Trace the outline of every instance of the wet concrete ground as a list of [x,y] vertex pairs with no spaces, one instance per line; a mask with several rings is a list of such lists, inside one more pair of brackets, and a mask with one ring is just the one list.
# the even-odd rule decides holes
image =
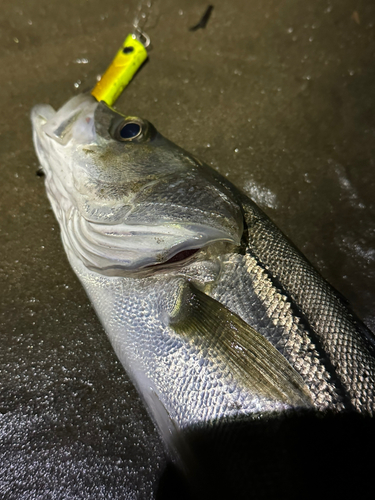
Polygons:
[[[350,301],[354,310],[374,330],[375,218],[374,190],[375,126],[375,63],[375,5],[372,1],[320,0],[311,3],[293,0],[217,1],[206,30],[188,31],[201,17],[208,4],[197,0],[155,0],[147,29],[154,45],[148,62],[116,104],[121,111],[149,119],[166,137],[200,157],[249,193],[320,271]],[[58,227],[44,192],[43,180],[35,175],[38,164],[32,146],[29,113],[33,105],[44,101],[58,108],[70,97],[93,86],[97,75],[103,72],[129,30],[137,9],[137,1],[75,2],[3,0],[0,18],[2,89],[0,96],[1,179],[0,188],[1,271],[0,430],[0,496],[9,499],[146,499],[153,498],[166,461],[162,445],[135,392],[117,360],[88,301],[63,253]]]

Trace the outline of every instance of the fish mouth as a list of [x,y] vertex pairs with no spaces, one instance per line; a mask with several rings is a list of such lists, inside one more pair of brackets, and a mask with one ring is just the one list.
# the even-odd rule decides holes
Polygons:
[[33,133],[33,140],[38,157],[41,159],[43,169],[48,169],[48,163],[46,153],[46,139],[45,135],[43,131],[43,127],[57,114],[53,107],[47,104],[38,104],[32,108],[30,116],[32,125]]
[[94,114],[98,103],[91,94],[79,94],[71,99],[56,111],[49,104],[41,104],[34,106],[31,112],[31,121],[33,126],[35,143],[35,138],[46,140],[51,139],[56,144],[66,146],[73,137],[76,143],[89,143],[95,139],[94,118]]
[[39,131],[44,124],[55,116],[56,112],[53,107],[47,104],[38,104],[33,107],[31,111],[31,116],[30,114],[32,124],[35,129]]

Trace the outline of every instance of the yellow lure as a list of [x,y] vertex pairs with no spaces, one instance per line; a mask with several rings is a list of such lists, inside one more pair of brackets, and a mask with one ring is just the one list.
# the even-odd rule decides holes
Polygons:
[[147,52],[143,44],[138,40],[134,34],[129,34],[110,65],[99,81],[90,93],[99,101],[103,100],[107,105],[112,106],[118,98],[124,89],[129,83],[139,68],[147,58]]

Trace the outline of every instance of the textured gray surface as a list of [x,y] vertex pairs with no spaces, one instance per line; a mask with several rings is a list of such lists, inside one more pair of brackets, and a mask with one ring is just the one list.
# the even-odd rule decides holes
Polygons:
[[[149,119],[167,137],[212,165],[249,193],[344,296],[370,327],[374,327],[375,218],[373,161],[375,145],[374,37],[375,7],[370,0],[354,3],[347,1],[218,1],[206,29],[190,32],[186,29],[197,22],[207,5],[199,1],[156,0],[149,31],[153,44],[150,60],[117,103],[119,110]],[[35,176],[37,163],[31,140],[29,112],[34,103],[48,102],[57,108],[71,96],[93,85],[130,29],[137,3],[99,2],[5,1],[0,15],[2,84],[0,103],[3,118],[0,126],[1,148],[0,218],[2,261],[0,381],[1,391],[1,494],[6,498],[151,498],[165,460],[160,441],[108,343],[82,289],[70,268],[62,249],[57,227],[44,192],[43,181]]]

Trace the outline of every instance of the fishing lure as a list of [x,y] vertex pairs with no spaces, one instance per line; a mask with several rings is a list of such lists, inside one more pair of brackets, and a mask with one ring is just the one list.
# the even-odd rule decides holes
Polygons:
[[104,101],[107,105],[112,106],[132,79],[138,70],[146,60],[148,56],[146,48],[150,45],[150,40],[148,36],[137,27],[138,34],[133,33],[128,35],[101,79],[90,93],[99,101]]

